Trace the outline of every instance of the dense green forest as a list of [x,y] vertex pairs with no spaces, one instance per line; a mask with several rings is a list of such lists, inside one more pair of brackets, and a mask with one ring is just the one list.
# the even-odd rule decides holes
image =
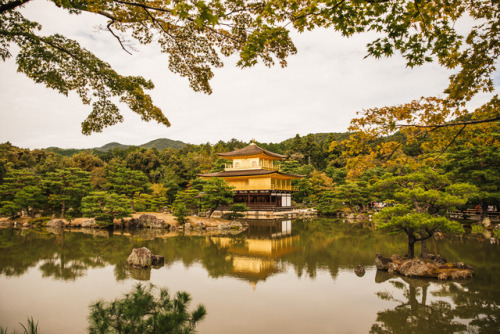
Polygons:
[[[412,142],[400,134],[376,140],[364,146],[358,143],[358,151],[352,154],[353,136],[347,133],[311,134],[292,138],[279,143],[257,143],[260,147],[288,156],[281,164],[281,170],[306,176],[295,183],[300,190],[293,194],[294,205],[316,207],[321,213],[330,214],[342,210],[357,212],[365,211],[375,202],[392,202],[404,206],[404,210],[414,210],[427,214],[439,214],[449,210],[480,206],[486,211],[490,207],[499,206],[500,170],[499,136],[497,125],[492,127],[490,132],[475,127],[465,132],[443,151],[433,145],[429,148],[429,139],[425,138]],[[22,213],[32,216],[78,217],[92,214],[103,203],[114,208],[112,216],[126,215],[133,211],[156,211],[163,207],[181,203],[192,212],[199,209],[194,197],[203,189],[203,182],[196,177],[200,173],[223,170],[225,160],[218,158],[217,153],[231,151],[249,145],[236,139],[227,142],[209,143],[198,145],[186,144],[179,148],[156,149],[136,146],[118,147],[107,150],[73,150],[71,156],[60,154],[53,149],[21,149],[9,143],[0,144],[0,215],[16,217]],[[388,158],[382,147],[399,143]],[[480,145],[472,142],[472,136]]]

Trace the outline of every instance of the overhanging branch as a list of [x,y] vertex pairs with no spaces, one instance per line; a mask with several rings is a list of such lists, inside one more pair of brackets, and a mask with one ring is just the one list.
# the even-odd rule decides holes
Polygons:
[[395,126],[401,128],[404,127],[427,128],[439,128],[456,126],[477,124],[488,123],[499,121],[500,121],[500,114],[499,116],[492,118],[481,120],[476,120],[460,122],[449,123],[432,125],[427,125],[405,124],[399,124]]
[[0,14],[7,11],[11,10],[28,2],[32,0],[17,0],[15,1],[9,2],[0,6]]

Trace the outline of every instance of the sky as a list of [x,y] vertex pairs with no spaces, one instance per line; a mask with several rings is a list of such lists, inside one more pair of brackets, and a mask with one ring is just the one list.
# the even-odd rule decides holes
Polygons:
[[111,65],[120,74],[139,75],[152,80],[156,87],[149,92],[155,104],[160,107],[172,124],[169,128],[154,122],[143,122],[137,114],[120,105],[124,122],[89,136],[81,135],[81,123],[91,111],[91,106],[82,104],[74,92],[67,97],[32,81],[23,74],[16,71],[15,57],[0,63],[0,143],[8,141],[17,146],[30,149],[56,146],[62,148],[91,148],[114,142],[130,145],[140,145],[158,138],[167,138],[194,144],[234,139],[245,141],[255,139],[260,142],[279,142],[299,134],[347,131],[351,119],[364,109],[404,103],[425,96],[441,96],[451,72],[434,63],[411,69],[406,67],[403,59],[398,56],[380,59],[366,58],[366,44],[375,38],[374,34],[358,35],[352,38],[344,38],[334,31],[321,29],[292,36],[298,50],[297,54],[290,57],[286,69],[279,66],[269,68],[260,64],[252,68],[242,69],[235,67],[237,57],[224,58],[225,67],[214,70],[215,76],[211,82],[213,93],[209,95],[192,91],[187,80],[168,71],[168,57],[161,53],[156,45],[144,46],[134,43],[136,50],[132,55],[125,53],[115,39],[107,32],[98,28],[106,23],[102,18],[91,14],[71,15],[45,0],[29,2],[22,10],[26,17],[41,23],[45,34],[61,33],[76,40],[83,46]]

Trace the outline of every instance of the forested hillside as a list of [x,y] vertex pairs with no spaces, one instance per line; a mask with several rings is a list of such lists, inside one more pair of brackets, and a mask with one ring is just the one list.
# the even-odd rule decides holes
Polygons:
[[[292,195],[296,205],[314,206],[326,214],[347,208],[355,212],[363,211],[373,202],[387,201],[410,202],[412,196],[421,196],[423,202],[435,200],[436,193],[457,196],[467,191],[467,202],[456,203],[445,208],[481,205],[485,208],[499,204],[500,172],[499,134],[497,126],[493,124],[487,132],[476,127],[465,132],[443,151],[430,143],[428,138],[411,141],[400,133],[362,144],[347,133],[311,134],[302,137],[298,135],[280,143],[256,143],[261,147],[289,157],[281,162],[281,170],[306,176],[295,183],[300,190]],[[74,151],[64,151],[64,155],[53,149],[21,149],[9,143],[0,144],[0,211],[3,216],[15,216],[23,212],[33,215],[81,216],[85,212],[84,197],[114,194],[114,201],[133,210],[157,210],[161,207],[172,205],[180,195],[187,204],[200,190],[197,174],[224,169],[224,160],[217,157],[217,153],[231,151],[249,145],[236,139],[227,142],[209,143],[199,145],[185,144],[178,148],[113,147],[105,151],[94,150]],[[417,188],[421,190],[420,194],[411,193]]]

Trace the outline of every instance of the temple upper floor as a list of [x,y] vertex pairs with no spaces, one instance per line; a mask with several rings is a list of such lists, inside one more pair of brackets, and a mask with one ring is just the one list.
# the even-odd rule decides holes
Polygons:
[[261,157],[250,157],[248,158],[240,158],[232,159],[232,161],[225,164],[225,170],[228,171],[238,170],[257,169],[275,170],[280,171],[280,165],[275,165],[273,160],[260,158]]
[[262,169],[279,171],[280,169],[279,165],[274,164],[274,160],[283,160],[287,156],[265,150],[254,143],[252,143],[244,148],[229,152],[219,153],[219,156],[232,161],[227,163],[224,170],[228,171],[241,170]]

